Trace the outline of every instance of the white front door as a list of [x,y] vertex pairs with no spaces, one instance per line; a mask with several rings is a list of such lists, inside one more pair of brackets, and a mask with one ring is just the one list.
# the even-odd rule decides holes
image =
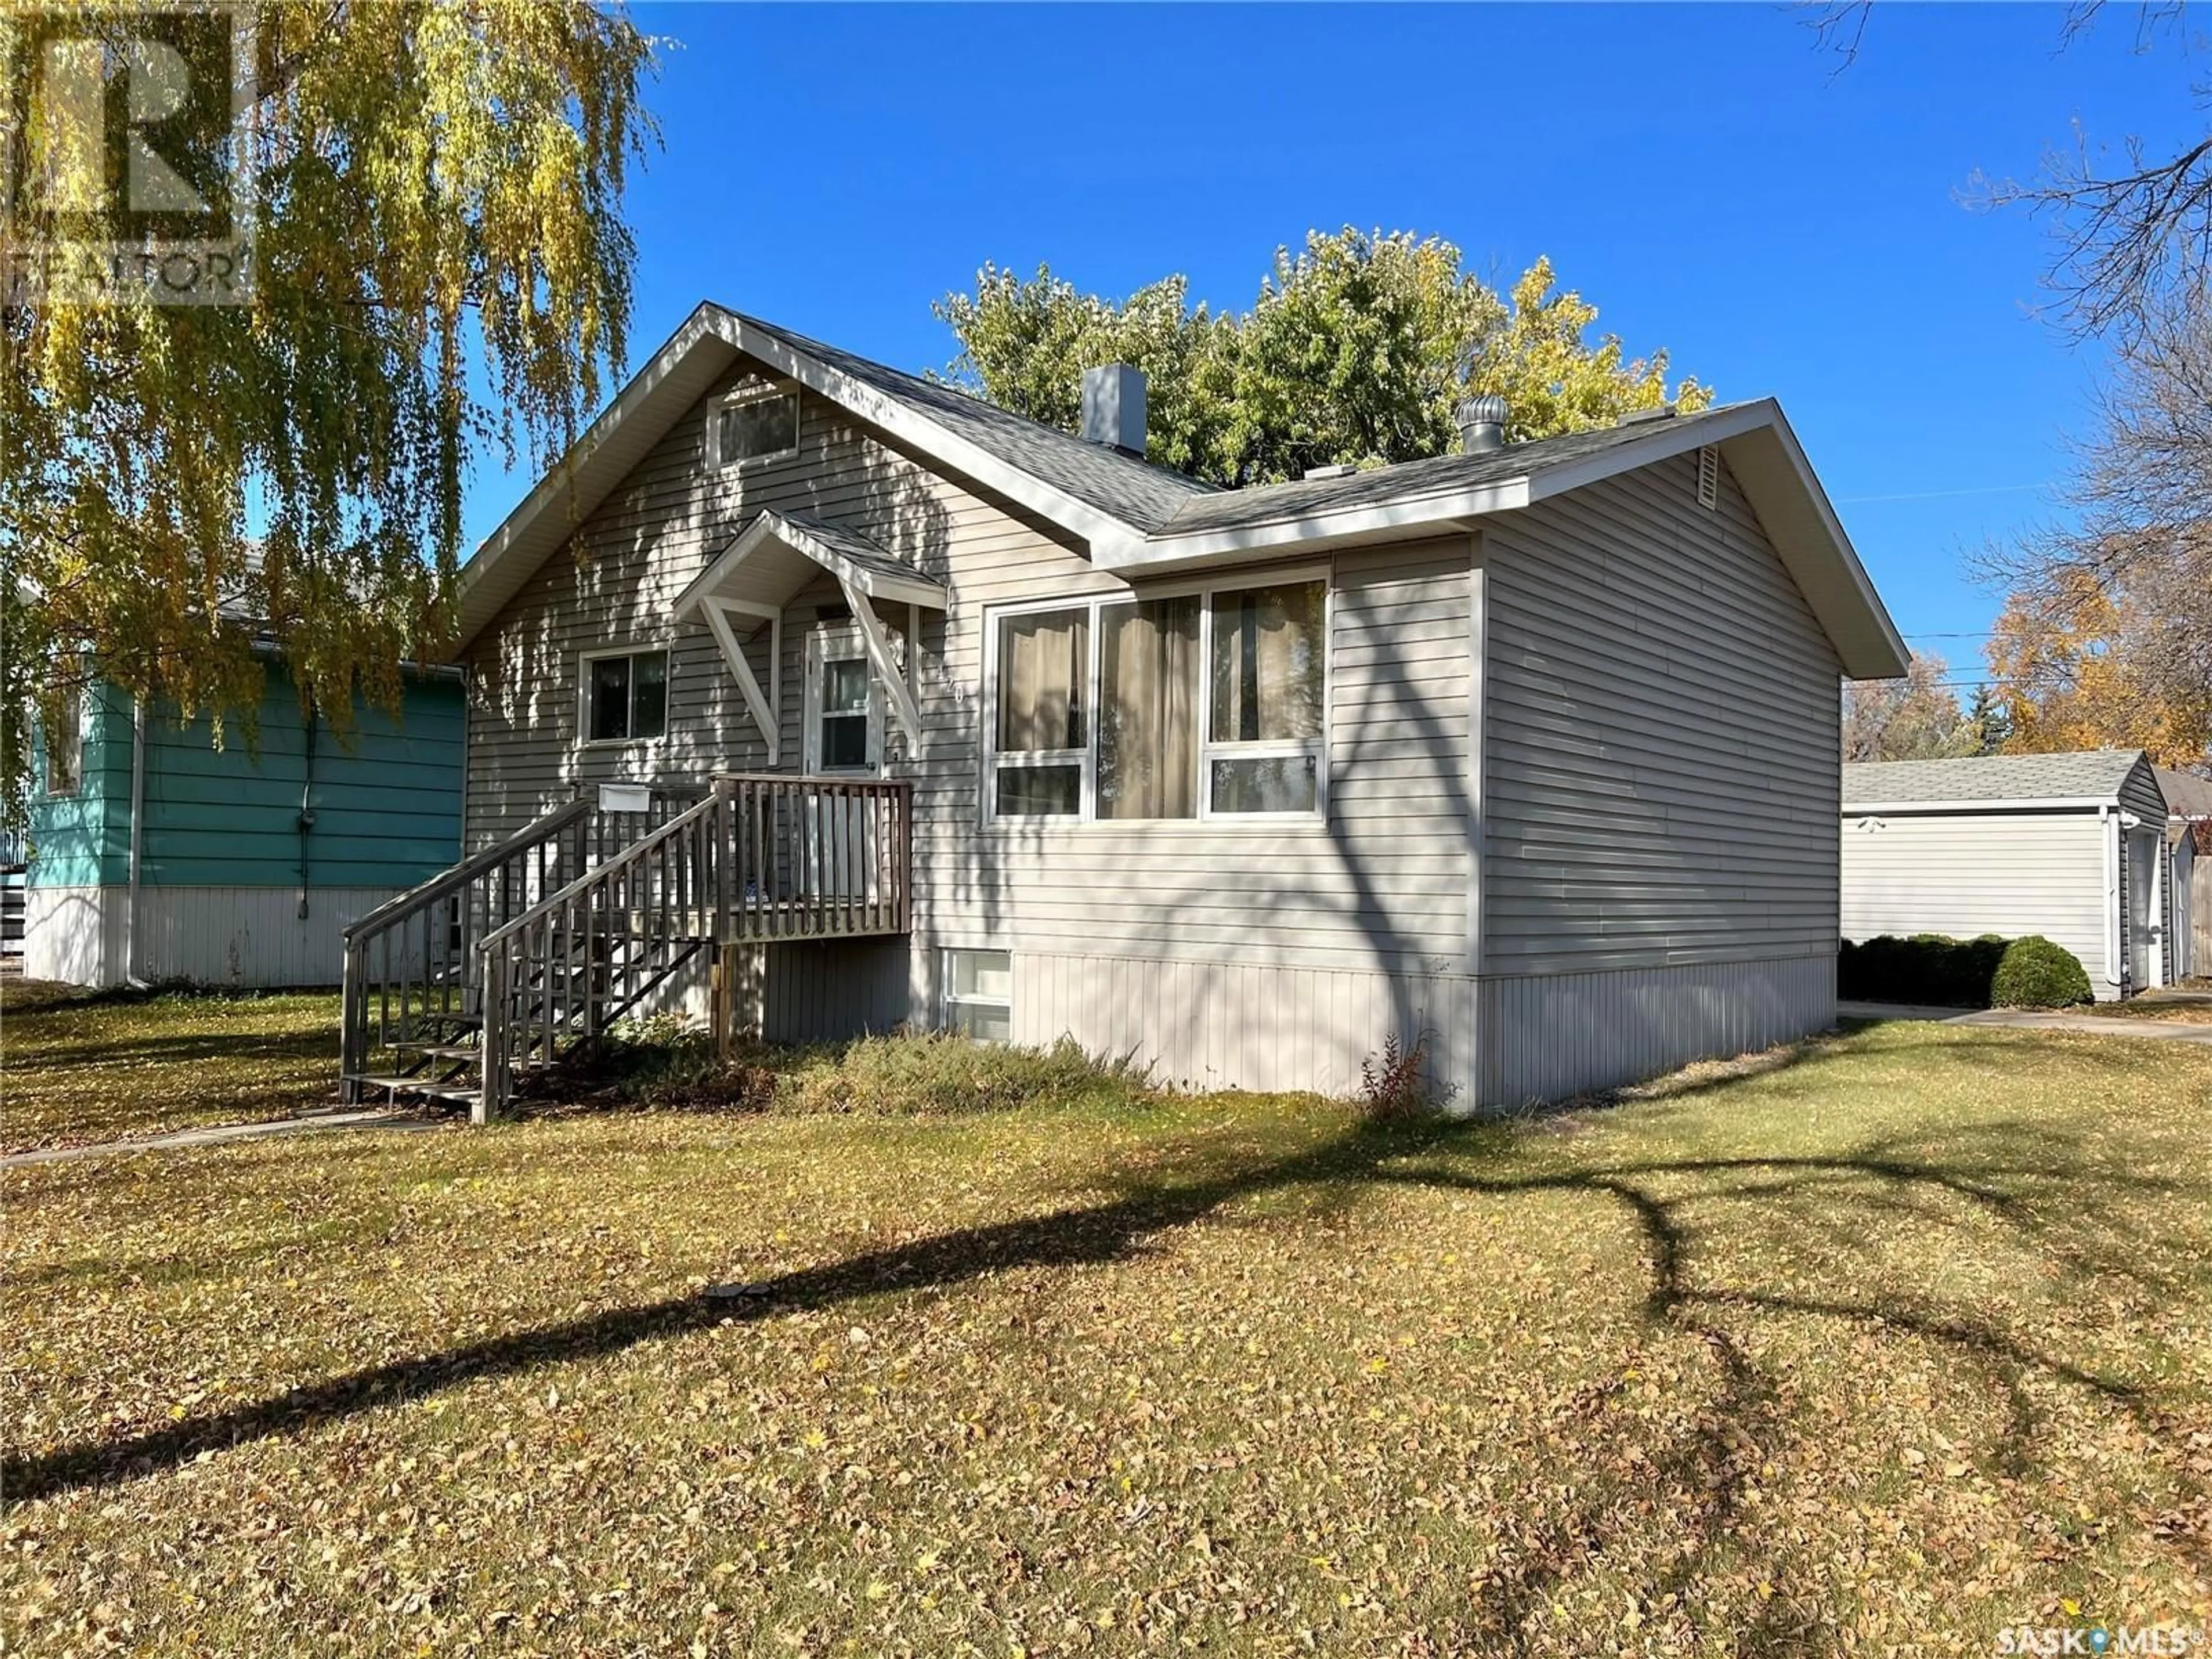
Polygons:
[[[883,775],[884,696],[872,673],[857,628],[831,625],[817,628],[807,636],[804,708],[803,762],[808,775],[826,777],[876,778]],[[863,801],[810,797],[801,830],[800,864],[803,890],[811,896],[873,896],[878,861],[872,828],[874,819]]]

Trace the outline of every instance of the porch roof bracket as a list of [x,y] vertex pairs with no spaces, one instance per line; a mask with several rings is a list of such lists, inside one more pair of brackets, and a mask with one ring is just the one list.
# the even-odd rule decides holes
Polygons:
[[[921,740],[921,721],[916,701],[906,677],[893,657],[881,622],[874,611],[869,596],[852,577],[841,571],[837,579],[860,631],[867,655],[889,697],[892,709],[911,746],[918,749]],[[915,651],[915,641],[908,640],[909,657]]]
[[729,621],[729,613],[720,603],[708,599],[699,606],[742,693],[743,698],[764,738],[768,766],[774,768],[779,762],[779,733],[769,702]]

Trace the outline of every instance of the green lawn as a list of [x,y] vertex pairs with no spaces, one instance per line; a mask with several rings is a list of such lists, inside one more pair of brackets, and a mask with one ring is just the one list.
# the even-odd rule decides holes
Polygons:
[[[1737,1071],[1707,1067],[1613,1110],[1505,1127],[1376,1130],[1317,1100],[1104,1095],[975,1116],[586,1113],[479,1131],[328,1134],[210,1151],[48,1164],[9,1171],[8,1511],[0,1523],[0,1632],[9,1651],[450,1652],[1727,1654],[1993,1653],[1999,1626],[2212,1618],[2212,1055],[2129,1040],[1896,1024]],[[699,1293],[735,1279],[769,1293],[736,1304]],[[210,1042],[201,1073],[214,1087],[230,1049]]]
[[266,1121],[334,1103],[337,1075],[338,999],[330,993],[233,998],[201,996],[96,997],[41,981],[0,981],[0,1153],[44,1146],[80,1145],[213,1124]]

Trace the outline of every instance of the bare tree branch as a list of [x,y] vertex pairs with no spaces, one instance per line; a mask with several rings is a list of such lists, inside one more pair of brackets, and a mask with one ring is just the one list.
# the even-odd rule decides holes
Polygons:
[[2128,698],[2144,709],[2154,704],[2175,731],[2212,732],[2212,300],[2199,293],[2153,302],[2118,348],[2114,376],[2100,403],[2099,430],[2076,449],[2075,480],[2067,495],[2079,519],[2008,546],[1991,547],[1974,562],[1979,575],[2008,592],[2004,647],[2010,659],[2008,683],[2027,702],[2044,703],[2081,692],[2083,674],[2097,665],[2119,665]]
[[[2077,126],[2070,149],[2048,151],[2038,176],[2027,181],[1975,175],[1965,191],[1968,202],[1986,208],[2017,207],[2051,221],[2057,247],[2045,279],[2059,300],[2057,308],[2077,335],[2134,337],[2159,302],[2212,288],[2212,132],[2185,143],[2171,156],[2156,156],[2141,135],[2128,134],[2119,146],[2124,162],[2113,169],[2104,149]],[[1873,0],[1807,0],[1807,23],[1820,46],[1838,57],[1838,74],[1856,62],[1866,33]],[[2135,8],[2135,52],[2146,54],[2171,37],[2185,40],[2186,0],[2144,0]],[[2067,9],[2057,50],[2063,53],[2083,40],[2106,12],[2107,0],[2075,0]],[[2195,90],[2199,110],[2212,112],[2212,86],[2200,85]]]

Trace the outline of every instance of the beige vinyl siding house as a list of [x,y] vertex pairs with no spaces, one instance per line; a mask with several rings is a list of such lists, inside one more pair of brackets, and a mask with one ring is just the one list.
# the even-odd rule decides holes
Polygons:
[[2111,1000],[2168,981],[2167,947],[2174,906],[2165,830],[2167,811],[2153,769],[2140,750],[2109,751],[1845,765],[1840,811],[1844,937],[1856,941],[1887,934],[2043,935],[2064,946],[2082,963],[2099,1000]]
[[[1504,1107],[1622,1080],[1821,1029],[1834,1015],[1839,674],[1896,674],[1902,647],[1771,402],[1425,462],[1224,493],[1145,465],[1139,390],[1126,370],[1120,423],[1079,440],[715,307],[702,307],[464,571],[463,653],[472,685],[467,842],[495,858],[504,837],[602,786],[653,785],[672,796],[722,774],[775,777],[823,799],[788,809],[810,841],[798,897],[899,885],[902,924],[858,936],[732,942],[725,967],[735,1018],[772,1040],[947,1026],[1037,1044],[1066,1036],[1190,1085],[1346,1092],[1386,1038],[1426,1043],[1430,1076],[1462,1108]],[[839,793],[842,779],[895,791],[903,817],[858,820]],[[661,994],[697,999],[714,952],[694,955]],[[755,424],[796,418],[750,457]]]

